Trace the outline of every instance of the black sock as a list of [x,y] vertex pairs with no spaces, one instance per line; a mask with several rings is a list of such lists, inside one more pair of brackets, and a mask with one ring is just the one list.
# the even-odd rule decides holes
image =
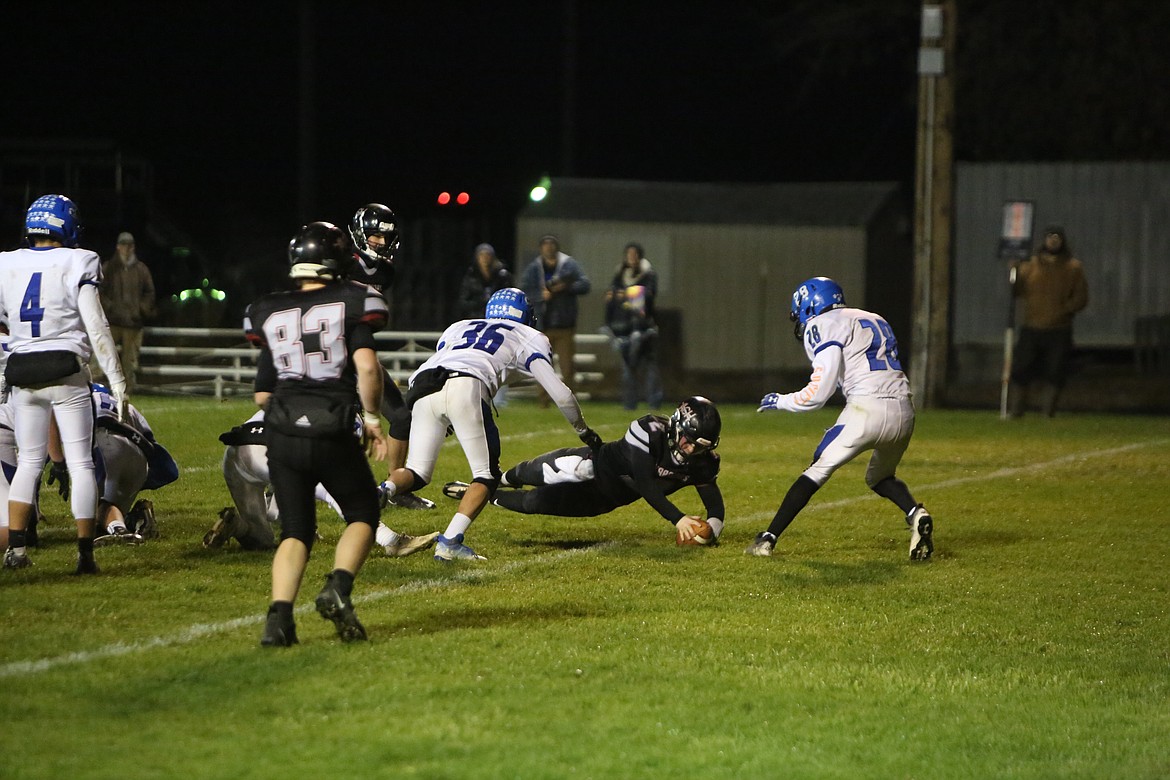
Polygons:
[[94,541],[93,537],[83,538],[79,537],[77,541],[77,547],[81,558],[86,559],[93,559]]
[[344,598],[348,599],[351,594],[355,578],[354,574],[342,569],[335,569],[330,575],[338,590]]
[[292,602],[286,601],[273,601],[270,606],[269,610],[269,614],[277,614],[285,621],[292,621],[293,610],[293,606]]
[[907,515],[918,505],[905,483],[895,477],[891,476],[880,481],[871,488],[876,494],[889,500],[900,508]]
[[27,546],[27,532],[23,530],[18,531],[14,530],[10,530],[9,535],[9,547],[17,549],[23,548]]
[[778,538],[804,507],[820,487],[813,480],[802,474],[792,485],[789,489],[767,530]]

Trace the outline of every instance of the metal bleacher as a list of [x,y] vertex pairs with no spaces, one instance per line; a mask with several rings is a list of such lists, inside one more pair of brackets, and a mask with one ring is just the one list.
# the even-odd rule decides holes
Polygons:
[[[240,330],[227,328],[149,327],[144,330],[137,384],[148,391],[171,394],[212,395],[219,400],[232,395],[251,394],[256,371],[255,360],[260,351],[245,341]],[[393,379],[403,388],[412,372],[433,353],[441,333],[430,331],[395,331],[374,334],[379,344],[378,357]],[[578,386],[583,388],[601,381],[605,376],[599,369],[598,351],[607,348],[607,338],[597,334],[577,334],[576,341],[578,351],[574,361]],[[519,396],[535,389],[531,381],[514,385]],[[577,397],[588,400],[588,392],[579,392]]]

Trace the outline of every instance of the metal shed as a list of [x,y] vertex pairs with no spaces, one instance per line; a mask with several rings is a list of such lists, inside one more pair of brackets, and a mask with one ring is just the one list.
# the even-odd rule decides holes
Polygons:
[[594,332],[603,324],[603,292],[613,278],[628,242],[638,241],[660,276],[659,309],[665,313],[663,329],[673,326],[677,333],[663,332],[664,347],[674,344],[673,364],[687,372],[769,373],[807,370],[807,358],[793,338],[787,317],[792,289],[809,276],[828,275],[842,283],[851,305],[874,307],[886,315],[903,339],[909,338],[912,251],[907,209],[898,184],[888,182],[741,184],[675,183],[564,178],[552,180],[546,199],[525,206],[517,217],[518,274],[536,255],[541,234],[557,234],[563,249],[582,263],[595,291],[581,301],[580,332]]
[[1137,319],[1170,313],[1170,162],[1064,162],[1060,163],[962,163],[957,166],[953,343],[958,347],[1001,344],[1010,299],[1006,263],[997,259],[996,251],[1005,201],[1026,200],[1034,201],[1036,244],[1045,225],[1057,223],[1065,228],[1073,251],[1084,262],[1089,289],[1089,307],[1075,319],[1076,342],[1081,346],[1131,348],[1134,344]]

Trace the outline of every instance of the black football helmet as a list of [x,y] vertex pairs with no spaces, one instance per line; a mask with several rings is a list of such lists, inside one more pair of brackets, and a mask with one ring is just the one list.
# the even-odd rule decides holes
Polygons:
[[344,277],[353,264],[352,248],[345,233],[332,223],[319,221],[303,226],[290,241],[288,252],[290,269],[289,278],[325,281],[335,280]]
[[[721,430],[721,418],[714,403],[704,397],[694,396],[682,402],[669,419],[668,424],[667,439],[671,453],[676,462],[681,462],[695,455],[712,450],[717,447]],[[680,446],[683,439],[693,445],[693,450],[689,453],[685,453]]]
[[[400,243],[400,236],[397,226],[397,217],[389,207],[378,203],[368,203],[357,210],[350,223],[350,236],[359,255],[369,263],[375,264],[380,261],[393,265]],[[371,247],[367,239],[373,234],[382,234],[385,239],[385,246]]]

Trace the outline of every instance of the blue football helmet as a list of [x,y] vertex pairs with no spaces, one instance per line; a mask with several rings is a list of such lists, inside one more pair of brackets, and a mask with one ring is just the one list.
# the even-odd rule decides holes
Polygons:
[[815,277],[805,281],[797,287],[792,296],[790,320],[794,322],[794,333],[797,340],[802,340],[808,322],[811,318],[833,309],[846,307],[844,292],[838,283],[828,277]]
[[529,326],[532,321],[532,310],[526,295],[523,291],[517,288],[506,288],[493,293],[486,304],[484,317],[488,319],[503,319],[515,321]]
[[80,239],[81,228],[77,207],[70,198],[62,195],[51,194],[40,197],[31,204],[27,212],[25,224],[25,233],[32,242],[38,238],[52,238],[58,240],[66,247],[77,247]]

